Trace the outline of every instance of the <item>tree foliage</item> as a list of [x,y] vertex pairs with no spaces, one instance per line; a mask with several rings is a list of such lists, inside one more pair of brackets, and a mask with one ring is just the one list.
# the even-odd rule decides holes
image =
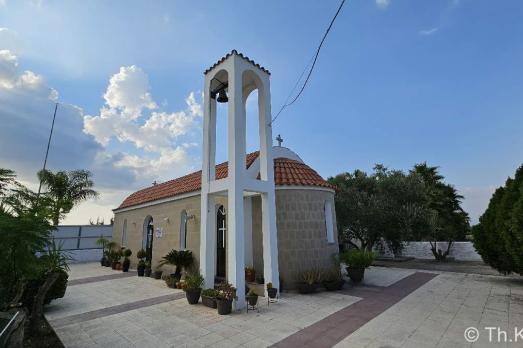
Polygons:
[[92,174],[86,170],[62,171],[53,172],[46,170],[42,170],[37,174],[40,180],[47,190],[43,195],[49,200],[51,213],[51,218],[54,225],[58,225],[59,221],[77,204],[88,199],[97,197],[98,193],[93,189],[94,183],[91,178]]
[[[370,250],[378,244],[384,241],[395,254],[399,254],[403,246],[403,241],[414,240],[430,240],[435,258],[446,259],[453,241],[463,239],[469,228],[468,215],[461,207],[461,197],[453,186],[443,182],[444,177],[438,173],[437,167],[431,167],[424,163],[416,165],[407,173],[397,170],[390,170],[382,165],[376,165],[372,174],[357,170],[352,173],[342,173],[328,180],[337,187],[336,200],[336,212],[340,242]],[[437,241],[449,241],[446,252],[439,251]]]
[[[336,213],[341,242],[351,244],[356,247],[370,250],[378,243],[383,240],[397,254],[403,246],[402,241],[410,239],[412,235],[421,233],[427,224],[427,198],[420,178],[414,174],[407,175],[401,171],[389,170],[381,165],[377,165],[371,175],[359,170],[349,173],[342,173],[328,180],[337,187],[336,202]],[[359,245],[355,244],[353,240],[357,240]]]
[[[444,182],[444,177],[438,173],[438,167],[429,166],[425,163],[415,165],[411,173],[419,176],[423,182],[427,196],[431,213],[430,220],[430,228],[423,234],[419,236],[419,239],[425,239],[430,241],[432,253],[437,260],[444,260],[449,255],[453,241],[464,240],[470,229],[468,214],[461,208],[461,202],[463,198],[453,186]],[[447,247],[445,251],[437,247],[437,241],[447,241]]]
[[517,169],[514,179],[508,178],[504,186],[497,189],[494,193],[485,212],[479,219],[479,223],[473,227],[474,245],[479,254],[482,256],[483,261],[500,272],[505,274],[516,273],[523,275],[523,165]]

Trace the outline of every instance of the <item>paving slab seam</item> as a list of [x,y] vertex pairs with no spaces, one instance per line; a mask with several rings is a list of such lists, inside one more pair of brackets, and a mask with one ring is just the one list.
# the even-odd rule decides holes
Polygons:
[[160,296],[137,301],[122,304],[86,312],[52,320],[49,321],[51,325],[55,329],[70,325],[79,323],[104,317],[142,308],[180,299],[185,297],[184,292]]
[[437,276],[437,274],[424,272],[417,272],[385,288],[379,292],[370,292],[365,296],[361,296],[365,291],[352,288],[358,292],[358,297],[362,297],[363,299],[340,310],[313,324],[287,337],[279,342],[275,343],[272,347],[282,348],[297,347],[308,347],[323,348],[332,347],[350,335],[371,320],[379,315],[410,294]]
[[72,286],[86,284],[96,282],[111,280],[130,277],[137,276],[136,271],[131,271],[127,272],[123,272],[112,274],[82,278],[70,280],[68,282],[68,286]]

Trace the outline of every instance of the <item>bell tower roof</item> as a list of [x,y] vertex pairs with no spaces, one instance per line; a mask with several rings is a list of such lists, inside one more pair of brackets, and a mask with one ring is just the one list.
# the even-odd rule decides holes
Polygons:
[[207,69],[204,72],[204,76],[205,75],[211,71],[217,66],[228,58],[233,55],[235,55],[243,59],[267,74],[270,75],[270,71],[254,61],[248,57],[243,55],[242,53],[238,53],[234,48],[232,51],[224,56],[211,66]]

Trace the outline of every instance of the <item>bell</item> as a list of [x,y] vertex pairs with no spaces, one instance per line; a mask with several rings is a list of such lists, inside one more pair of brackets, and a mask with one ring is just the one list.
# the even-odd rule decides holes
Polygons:
[[226,93],[225,90],[226,89],[221,89],[218,93],[217,102],[222,103],[226,103],[228,102],[228,98]]

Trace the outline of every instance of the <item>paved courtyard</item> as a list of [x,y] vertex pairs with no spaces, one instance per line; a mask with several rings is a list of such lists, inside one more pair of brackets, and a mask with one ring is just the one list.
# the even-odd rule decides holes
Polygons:
[[[372,267],[366,273],[365,284],[358,286],[347,285],[341,292],[320,292],[313,295],[300,295],[296,293],[283,293],[278,303],[269,305],[260,297],[260,312],[235,312],[231,315],[221,316],[214,310],[200,305],[188,305],[182,291],[167,288],[164,281],[139,277],[133,271],[127,274],[91,263],[71,265],[70,283],[65,298],[55,301],[47,307],[46,316],[66,347],[235,347],[239,346],[252,347],[443,347],[523,347],[523,330],[517,338],[513,328],[523,329],[523,279],[455,273],[432,272],[392,268]],[[479,330],[479,338],[474,344],[465,341],[464,330],[476,326]],[[489,343],[489,329],[495,342],[498,338],[498,331],[484,327],[499,327],[507,332],[507,342]]]

